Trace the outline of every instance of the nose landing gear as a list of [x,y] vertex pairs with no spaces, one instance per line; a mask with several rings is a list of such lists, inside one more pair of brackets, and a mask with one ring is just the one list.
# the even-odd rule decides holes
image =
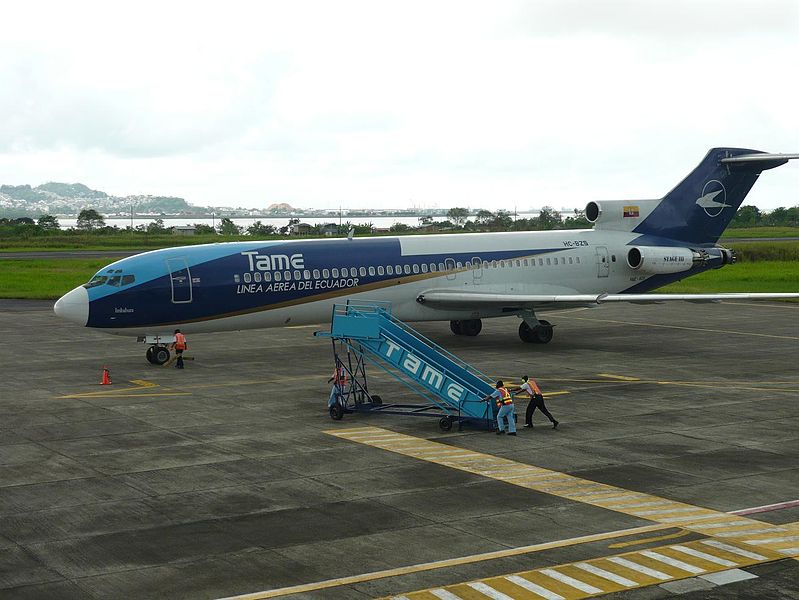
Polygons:
[[169,361],[170,353],[167,347],[162,345],[151,345],[146,352],[146,359],[152,364],[160,366]]

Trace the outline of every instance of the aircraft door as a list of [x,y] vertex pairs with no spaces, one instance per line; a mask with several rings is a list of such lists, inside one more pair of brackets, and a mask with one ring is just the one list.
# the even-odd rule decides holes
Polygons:
[[192,300],[192,288],[190,271],[185,258],[171,258],[167,260],[167,264],[170,274],[172,297],[172,303],[190,303]]
[[597,260],[598,270],[598,277],[600,278],[609,276],[610,268],[609,260],[609,256],[607,247],[601,246],[597,246],[596,249]]
[[473,285],[480,285],[482,278],[483,273],[482,266],[482,260],[478,257],[473,257],[471,260],[472,265]]
[[456,280],[456,264],[454,258],[447,258],[444,262],[445,267],[447,274],[447,280]]

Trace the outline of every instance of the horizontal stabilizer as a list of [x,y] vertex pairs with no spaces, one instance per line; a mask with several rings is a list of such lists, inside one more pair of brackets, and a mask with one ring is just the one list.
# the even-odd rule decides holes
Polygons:
[[782,165],[793,159],[799,159],[799,154],[779,154],[757,153],[745,154],[721,159],[720,163],[732,166],[730,167],[751,168],[759,171],[771,169]]
[[614,302],[626,302],[640,304],[651,304],[672,301],[684,301],[696,303],[715,302],[726,300],[754,300],[799,299],[799,293],[731,293],[709,294],[538,294],[506,294],[432,291],[421,294],[416,298],[419,303],[434,307],[438,306],[455,307],[464,309],[490,306],[517,307],[535,306],[541,304],[578,305],[587,305]]

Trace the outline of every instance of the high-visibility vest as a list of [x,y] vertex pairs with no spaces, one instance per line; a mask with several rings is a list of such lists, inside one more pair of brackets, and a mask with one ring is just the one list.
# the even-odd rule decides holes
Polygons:
[[513,402],[511,395],[505,387],[501,387],[497,390],[501,392],[501,398],[498,398],[496,402],[497,406],[500,407],[507,404],[512,404]]
[[180,350],[185,350],[187,346],[185,336],[181,333],[176,333],[175,336],[175,349]]
[[533,396],[531,395],[537,394],[542,395],[542,393],[540,389],[535,381],[531,379],[530,379],[526,382],[529,387],[529,388],[532,393],[530,393],[531,397]]
[[345,368],[341,367],[333,371],[334,372],[333,376],[335,385],[346,385],[347,381]]

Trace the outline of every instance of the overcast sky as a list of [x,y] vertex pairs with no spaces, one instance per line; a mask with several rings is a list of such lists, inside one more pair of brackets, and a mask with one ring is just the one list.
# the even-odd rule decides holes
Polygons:
[[[262,207],[281,201],[297,207],[474,207],[515,209],[581,207],[591,199],[661,198],[714,146],[735,146],[775,152],[799,152],[799,2],[792,0],[656,0],[404,1],[178,2],[42,2],[3,2],[0,14],[0,183],[80,182],[115,195],[144,194],[181,196],[193,204]],[[763,175],[745,202],[766,209],[799,204],[799,165],[796,161]]]

